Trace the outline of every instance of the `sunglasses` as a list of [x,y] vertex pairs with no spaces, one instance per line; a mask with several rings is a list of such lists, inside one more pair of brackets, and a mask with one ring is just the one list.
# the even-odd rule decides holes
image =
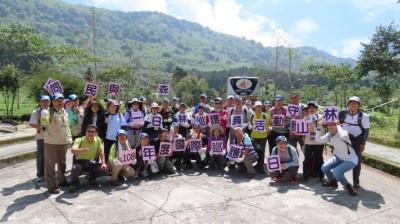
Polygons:
[[88,131],[85,132],[89,133],[96,133],[96,131],[88,130]]

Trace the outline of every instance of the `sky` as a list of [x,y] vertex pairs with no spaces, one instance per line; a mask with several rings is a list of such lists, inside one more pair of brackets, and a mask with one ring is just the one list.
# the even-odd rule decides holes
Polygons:
[[96,7],[128,12],[135,11],[156,11],[192,22],[196,22],[215,31],[241,37],[259,42],[265,46],[274,46],[279,45],[295,47],[306,46],[312,46],[338,57],[357,59],[362,48],[360,42],[369,44],[369,39],[380,25],[387,26],[394,21],[396,25],[400,25],[400,3],[397,5],[398,0],[115,0],[114,0],[61,0],[68,3],[74,4],[91,5],[93,1]]

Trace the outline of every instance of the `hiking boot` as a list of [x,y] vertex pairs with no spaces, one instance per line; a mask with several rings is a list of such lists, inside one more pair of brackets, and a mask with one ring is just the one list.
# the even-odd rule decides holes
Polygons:
[[114,180],[111,180],[109,181],[111,185],[115,186],[119,186],[120,183],[118,179]]
[[337,180],[335,179],[331,180],[328,180],[323,183],[322,184],[323,187],[333,187],[337,188],[338,187]]
[[298,180],[294,177],[292,178],[291,179],[291,183],[294,184],[299,184]]
[[308,182],[308,178],[307,177],[303,177],[301,181],[304,183],[307,183]]
[[48,192],[52,194],[59,194],[60,193],[60,189],[55,187],[55,188],[48,189]]
[[357,189],[361,187],[359,183],[355,183],[354,185],[353,183],[353,187]]
[[95,179],[93,179],[89,176],[91,175],[86,175],[85,178],[90,184],[95,184],[95,182],[96,184]]
[[70,182],[66,181],[63,182],[58,184],[59,186],[64,187],[69,187],[71,185]]
[[350,195],[355,196],[357,195],[357,192],[356,191],[350,183],[346,184],[345,186],[348,191]]
[[131,177],[134,179],[138,179],[139,177],[138,173],[135,172],[133,176]]
[[229,170],[232,170],[236,168],[236,165],[234,164],[230,164],[228,167]]
[[255,174],[250,173],[246,173],[246,177],[250,179],[253,179],[255,176]]
[[149,175],[147,171],[145,170],[144,169],[141,173],[141,176],[146,177],[150,176]]

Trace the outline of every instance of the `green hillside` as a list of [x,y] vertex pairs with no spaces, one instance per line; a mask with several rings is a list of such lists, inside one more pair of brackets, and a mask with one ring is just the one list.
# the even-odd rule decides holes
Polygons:
[[[171,16],[155,12],[132,12],[128,13],[95,8],[97,43],[97,55],[100,59],[99,67],[129,63],[131,55],[136,69],[159,74],[172,72],[176,65],[189,69],[194,69],[204,71],[216,71],[241,67],[251,67],[255,65],[260,65],[265,68],[272,68],[274,64],[275,48],[266,48],[254,41],[216,32],[195,23],[177,19]],[[89,52],[93,52],[92,35],[92,7],[71,5],[55,0],[29,0],[25,1],[4,0],[0,2],[0,16],[1,26],[14,21],[31,27],[38,33],[43,33],[50,38],[52,42],[56,44],[67,43],[84,48]],[[300,47],[295,49],[295,55],[293,59],[294,68],[306,63],[346,62],[355,63],[352,59],[337,58],[327,53],[312,47]],[[280,66],[285,67],[287,59],[287,49],[282,48]]]

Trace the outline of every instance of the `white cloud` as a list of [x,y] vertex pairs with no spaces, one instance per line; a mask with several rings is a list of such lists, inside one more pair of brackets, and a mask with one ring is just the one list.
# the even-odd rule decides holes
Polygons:
[[[362,50],[361,42],[366,43],[369,41],[368,38],[352,38],[354,39],[349,39],[344,41],[343,44],[343,48],[339,51],[336,50],[337,53],[335,56],[345,57],[346,59],[348,57],[356,59],[360,53],[361,48]],[[333,51],[334,52],[335,50],[330,51],[332,52]]]
[[336,49],[334,49],[330,51],[330,55],[331,54],[336,57],[340,56],[339,55],[339,51]]
[[306,34],[316,31],[318,28],[318,26],[314,20],[310,18],[307,18],[300,20],[295,23],[293,29],[292,27],[291,33],[296,34],[301,34],[299,35]]
[[351,2],[353,3],[354,7],[365,13],[364,17],[359,20],[364,21],[368,22],[376,20],[379,16],[384,14],[388,12],[392,12],[399,11],[398,8],[397,0],[352,0]]

